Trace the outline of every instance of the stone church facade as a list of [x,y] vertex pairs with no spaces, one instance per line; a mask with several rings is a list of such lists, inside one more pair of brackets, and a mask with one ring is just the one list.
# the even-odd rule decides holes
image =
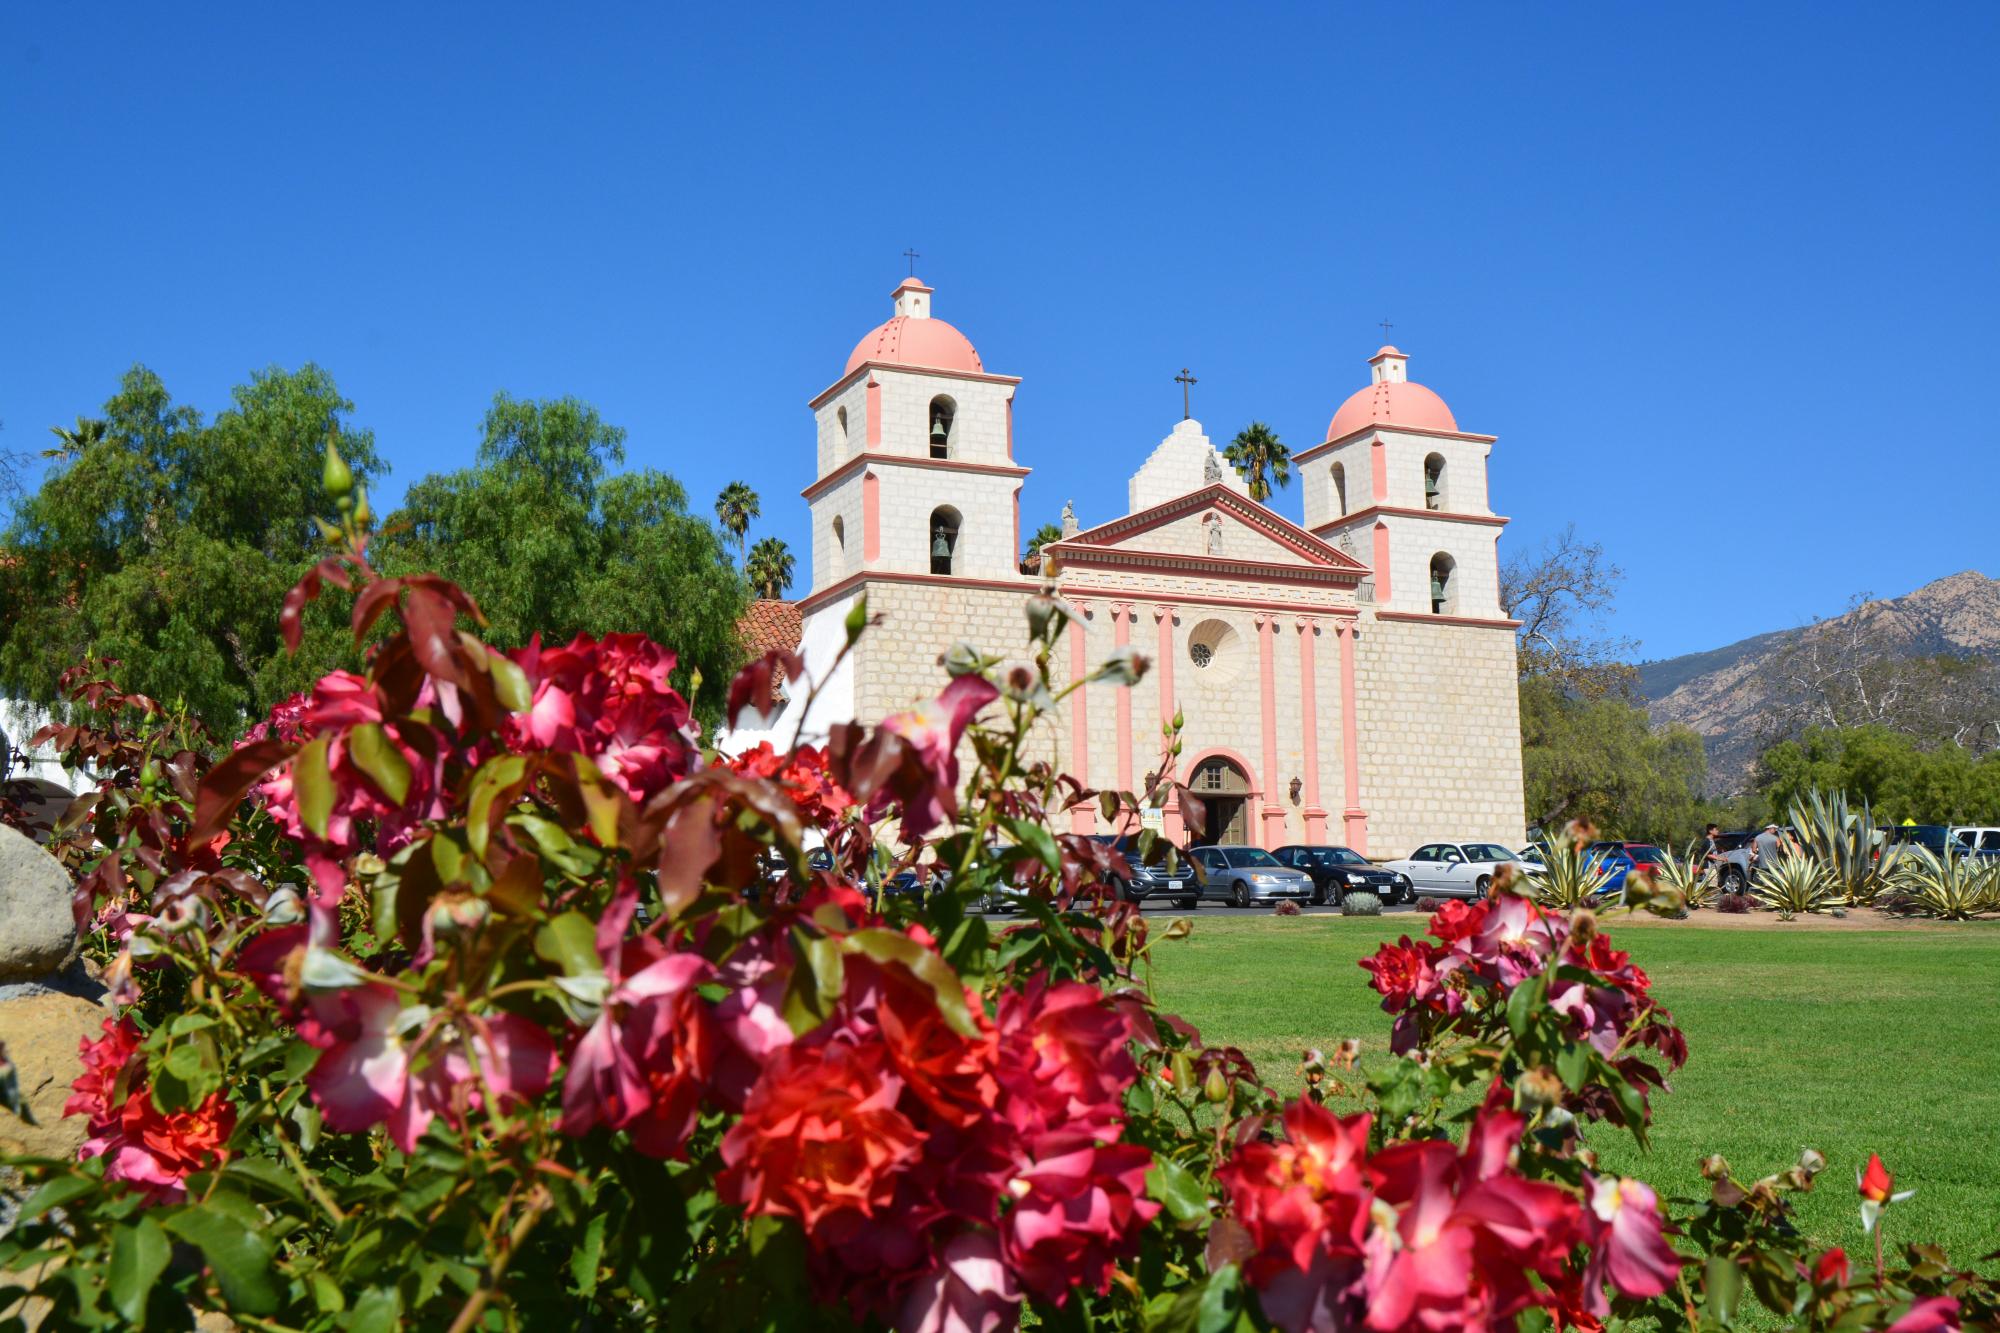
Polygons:
[[[824,685],[806,734],[848,718],[875,720],[941,688],[940,655],[958,640],[1010,657],[1025,643],[1024,599],[1049,576],[1079,613],[1057,667],[1074,679],[1127,643],[1152,658],[1152,672],[1134,689],[1094,684],[1072,695],[1045,729],[1049,757],[1093,787],[1140,791],[1163,762],[1161,726],[1178,708],[1185,722],[1176,774],[1207,801],[1213,842],[1340,842],[1380,858],[1441,837],[1521,841],[1523,814],[1513,629],[1499,606],[1497,541],[1506,522],[1487,505],[1486,467],[1495,437],[1462,432],[1441,398],[1406,377],[1407,357],[1391,346],[1370,357],[1371,379],[1336,411],[1324,442],[1292,456],[1305,510],[1298,524],[1255,501],[1195,420],[1181,420],[1129,479],[1126,514],[1084,530],[1066,520],[1064,539],[1044,548],[1042,570],[1023,574],[1020,493],[1030,469],[1016,459],[1012,409],[1020,379],[988,372],[967,337],[931,313],[933,290],[912,277],[895,288],[893,317],[860,340],[838,380],[811,400],[817,429],[817,479],[803,492],[812,512],[811,589],[800,602],[802,655],[819,678],[838,654],[845,616],[858,596],[880,622]],[[788,741],[800,724],[796,699],[767,731],[738,731],[729,748],[767,735]],[[1171,801],[1157,816],[1169,837],[1189,834]],[[1077,831],[1102,831],[1094,811],[1077,811]]]

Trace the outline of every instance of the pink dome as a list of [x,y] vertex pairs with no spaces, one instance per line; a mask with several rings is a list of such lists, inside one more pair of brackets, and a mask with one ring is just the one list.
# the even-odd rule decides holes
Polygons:
[[1332,418],[1326,439],[1333,440],[1372,426],[1391,425],[1457,433],[1459,428],[1452,413],[1440,395],[1413,381],[1385,381],[1363,387],[1347,398]]
[[865,362],[878,362],[978,374],[984,373],[980,358],[969,340],[952,325],[939,319],[896,316],[869,333],[857,343],[847,363],[846,373],[851,373]]

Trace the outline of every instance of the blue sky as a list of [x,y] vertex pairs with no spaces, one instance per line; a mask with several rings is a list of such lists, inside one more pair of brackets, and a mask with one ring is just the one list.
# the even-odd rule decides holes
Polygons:
[[805,405],[887,310],[905,246],[992,371],[1024,376],[1015,416],[1029,528],[1073,497],[1086,525],[1123,512],[1125,478],[1179,416],[1179,367],[1195,369],[1195,413],[1218,439],[1261,417],[1297,450],[1318,441],[1390,319],[1415,377],[1443,394],[1466,429],[1496,434],[1492,493],[1516,550],[1575,522],[1627,571],[1616,627],[1654,657],[1712,646],[1970,567],[2000,576],[1993,477],[2000,146],[2000,5],[1404,5],[1196,6],[252,6],[25,6],[0,32],[0,445],[40,450],[46,426],[94,409],[138,360],[210,414],[254,367],[317,361],[332,372],[396,468],[388,490],[469,461],[490,395],[581,395],[631,432],[629,461],[677,474],[700,508],[739,475],[764,493],[763,524],[803,553],[813,434]]

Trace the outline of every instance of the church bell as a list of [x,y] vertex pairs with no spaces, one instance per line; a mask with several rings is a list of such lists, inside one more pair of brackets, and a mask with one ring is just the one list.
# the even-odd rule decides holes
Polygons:
[[930,441],[935,446],[944,446],[948,440],[948,425],[942,414],[934,416],[930,432]]
[[946,529],[941,526],[934,530],[934,540],[931,554],[934,559],[948,559],[952,553],[951,543]]

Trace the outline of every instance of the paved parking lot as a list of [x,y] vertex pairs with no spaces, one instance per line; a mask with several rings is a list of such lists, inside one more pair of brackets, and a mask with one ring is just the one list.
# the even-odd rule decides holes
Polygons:
[[[1195,909],[1182,909],[1175,906],[1171,899],[1163,899],[1149,900],[1142,904],[1142,911],[1146,916],[1168,918],[1182,916],[1198,918],[1205,916],[1272,916],[1275,908],[1268,905],[1245,908],[1239,908],[1208,902]],[[1383,915],[1418,914],[1415,905],[1397,905],[1383,908]],[[1302,906],[1301,913],[1305,915],[1339,915],[1339,908]],[[990,918],[1005,920],[1012,913],[987,913]]]

